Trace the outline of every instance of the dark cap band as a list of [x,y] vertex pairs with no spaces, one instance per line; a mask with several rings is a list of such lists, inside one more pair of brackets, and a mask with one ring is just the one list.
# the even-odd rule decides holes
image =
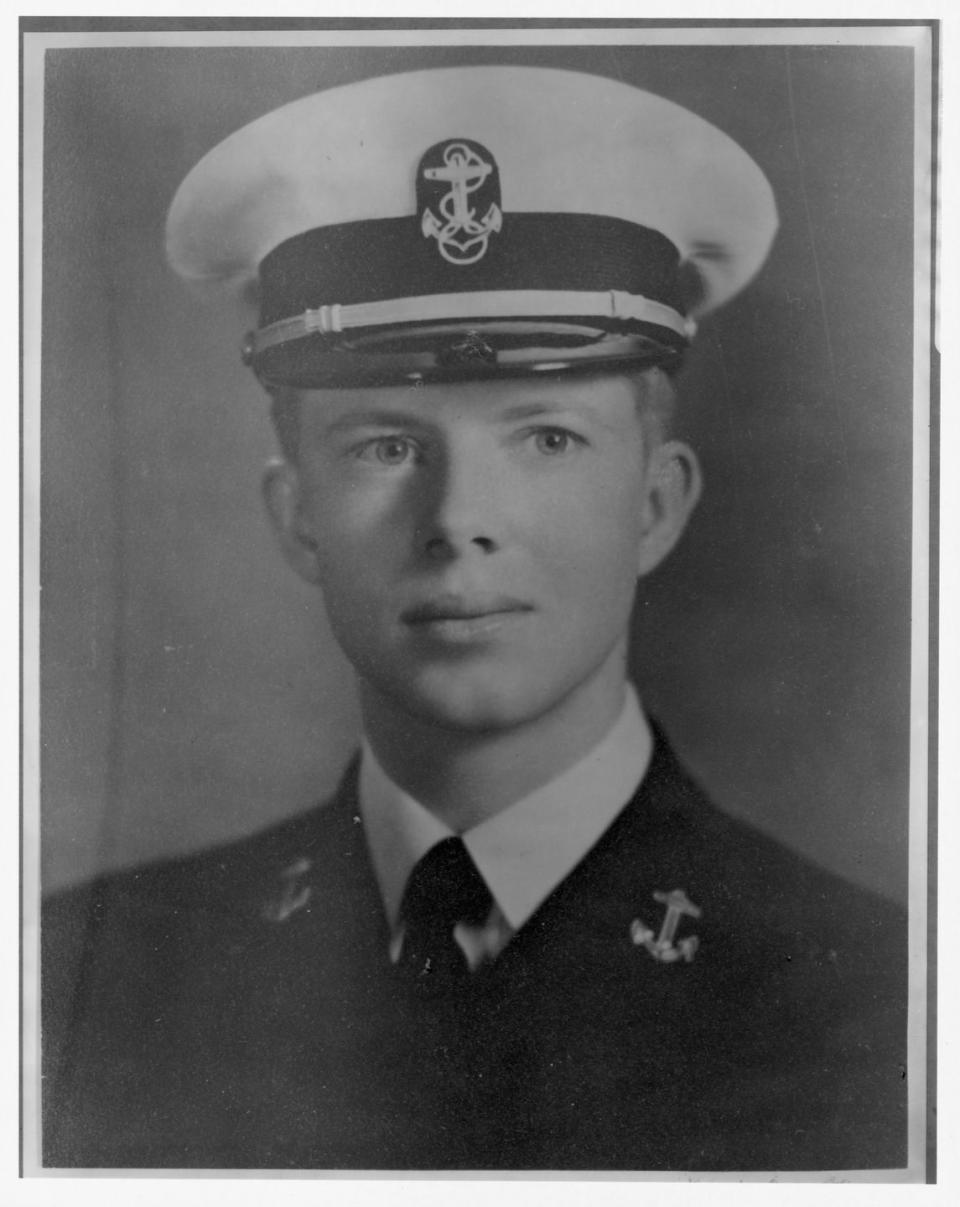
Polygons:
[[496,237],[473,264],[438,256],[413,217],[351,223],[315,229],[283,242],[260,264],[261,328],[249,341],[245,358],[262,377],[278,384],[307,384],[311,382],[422,379],[469,373],[524,372],[571,362],[675,358],[688,340],[680,305],[679,252],[662,234],[622,220],[589,214],[501,214]]
[[678,273],[679,252],[663,234],[619,219],[593,215],[510,213],[504,215],[502,229],[481,260],[467,265],[453,264],[436,254],[433,244],[423,237],[415,217],[375,220],[317,228],[285,241],[264,258],[259,268],[261,327],[324,305],[348,305],[406,297],[511,290],[576,291],[617,290],[646,297],[682,312]]

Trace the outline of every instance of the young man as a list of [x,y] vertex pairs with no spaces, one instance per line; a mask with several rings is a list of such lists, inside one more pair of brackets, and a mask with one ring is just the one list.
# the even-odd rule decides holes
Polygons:
[[672,377],[699,316],[740,290],[763,263],[777,224],[769,184],[744,152],[713,127],[675,105],[607,79],[526,68],[472,68],[387,77],[308,97],[245,128],[212,152],[185,181],[171,208],[167,245],[173,265],[186,276],[259,281],[261,315],[244,355],[270,394],[284,458],[267,469],[264,499],[287,560],[322,592],[335,636],[357,672],[364,724],[363,747],[331,804],[229,848],[109,878],[52,904],[47,920],[45,1159],[52,1166],[470,1169],[837,1169],[893,1167],[905,1160],[903,922],[890,906],[840,882],[717,811],[683,772],[625,676],[628,624],[637,580],[660,563],[680,536],[701,489],[695,453],[671,436]]

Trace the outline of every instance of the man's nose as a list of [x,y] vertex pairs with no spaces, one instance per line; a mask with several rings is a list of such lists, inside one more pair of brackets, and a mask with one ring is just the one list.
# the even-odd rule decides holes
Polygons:
[[438,461],[431,476],[421,522],[422,547],[429,557],[439,560],[458,557],[474,551],[488,554],[496,551],[501,542],[499,516],[502,512],[502,489],[488,459],[472,444],[461,447],[448,447]]

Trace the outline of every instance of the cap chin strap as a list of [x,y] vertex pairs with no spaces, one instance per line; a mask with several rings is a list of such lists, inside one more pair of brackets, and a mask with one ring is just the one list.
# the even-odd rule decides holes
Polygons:
[[643,322],[667,328],[689,341],[695,332],[695,323],[672,308],[654,300],[620,291],[569,291],[517,290],[431,295],[349,305],[331,304],[276,322],[248,334],[243,344],[243,359],[248,365],[267,349],[311,335],[331,335],[354,329],[434,322],[501,320],[586,317]]

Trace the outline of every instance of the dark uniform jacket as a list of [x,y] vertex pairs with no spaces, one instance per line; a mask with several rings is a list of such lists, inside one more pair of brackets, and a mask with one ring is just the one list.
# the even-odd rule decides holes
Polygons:
[[[355,768],[330,805],[226,848],[105,878],[51,901],[44,920],[44,1163],[52,1167],[675,1170],[686,1171],[893,1168],[906,1163],[906,934],[898,909],[829,875],[715,809],[685,775],[659,734],[648,773],[634,798],[573,873],[553,892],[495,961],[452,992],[423,996],[388,961],[389,936],[357,809]],[[657,948],[667,905],[658,898],[677,889],[696,907]]]

